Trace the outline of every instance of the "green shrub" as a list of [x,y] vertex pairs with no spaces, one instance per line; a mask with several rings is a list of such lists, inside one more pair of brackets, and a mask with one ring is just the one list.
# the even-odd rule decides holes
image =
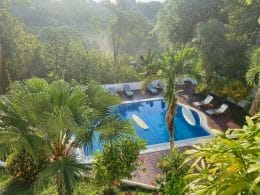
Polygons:
[[114,186],[118,187],[120,184],[120,180],[126,178],[130,178],[132,177],[131,173],[137,169],[140,164],[138,161],[138,156],[141,150],[145,149],[145,142],[139,138],[135,137],[129,137],[125,138],[122,138],[105,145],[102,154],[98,153],[95,156],[94,164],[93,164],[95,180],[96,184],[103,187],[104,191],[110,192],[113,188],[115,192]]
[[156,177],[156,182],[161,186],[161,190],[164,194],[171,195],[180,195],[185,194],[185,190],[186,182],[184,178],[188,173],[188,171],[190,167],[188,164],[183,165],[185,159],[183,155],[179,152],[177,148],[172,148],[169,155],[165,155],[160,161],[157,165],[162,171],[162,174],[158,174]]

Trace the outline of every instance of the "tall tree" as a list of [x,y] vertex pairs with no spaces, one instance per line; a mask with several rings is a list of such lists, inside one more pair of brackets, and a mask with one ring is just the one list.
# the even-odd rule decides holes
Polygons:
[[[2,74],[6,73],[5,74],[5,78],[7,78],[6,72],[9,72],[11,80],[16,80],[25,78],[29,74],[30,70],[27,65],[30,64],[31,59],[34,54],[35,49],[39,47],[39,44],[36,38],[30,34],[26,32],[25,27],[13,14],[11,7],[10,1],[6,0],[0,1],[0,36],[1,52],[1,56]],[[1,89],[4,91],[7,89]]]
[[7,69],[7,65],[6,61],[8,56],[11,49],[10,47],[13,43],[12,37],[10,36],[10,32],[7,32],[11,29],[8,29],[10,24],[8,24],[12,18],[10,11],[10,6],[9,2],[4,0],[0,2],[0,94],[2,94],[6,92],[10,84],[10,82],[9,73]]
[[78,37],[70,27],[63,27],[57,28],[49,27],[41,31],[41,35],[40,37],[44,44],[44,59],[45,63],[48,67],[49,71],[49,76],[53,79],[58,79],[62,78],[68,80],[74,79],[79,80],[80,75],[77,75],[78,71],[75,65],[82,66],[87,60],[87,52],[85,47],[81,41]]
[[200,50],[202,57],[203,65],[205,73],[205,78],[207,86],[208,91],[210,87],[210,83],[214,75],[218,69],[222,65],[224,61],[223,60],[225,44],[225,29],[224,24],[221,23],[216,20],[210,20],[205,23],[200,23],[197,25],[196,32],[196,41],[197,45]]
[[[119,55],[124,53],[126,50],[127,43],[131,46],[131,42],[136,42],[137,37],[144,33],[144,27],[145,23],[144,22],[143,17],[140,16],[140,14],[131,10],[127,6],[129,2],[127,1],[119,1],[115,4],[110,3],[106,3],[106,5],[111,11],[113,15],[110,19],[109,26],[111,37],[113,49],[113,55],[114,63],[115,75],[117,71],[119,63]],[[129,4],[132,5],[133,2]]]
[[157,16],[157,20],[155,30],[162,45],[169,46],[173,46],[175,47],[179,45],[184,45],[188,42],[192,40],[193,36],[194,29],[196,28],[197,23],[202,22],[207,22],[210,18],[214,18],[219,19],[221,22],[224,18],[221,12],[222,6],[222,1],[217,0],[188,0],[190,1],[182,0],[168,0]]
[[96,20],[95,16],[90,9],[87,2],[83,0],[74,0],[73,2],[69,0],[63,0],[65,1],[61,1],[58,7],[61,8],[56,12],[58,16],[60,21],[66,21],[61,25],[67,25],[65,24],[72,26],[71,30],[77,37],[81,42],[86,51],[88,51],[88,36],[86,36],[90,33],[94,33],[96,30]]
[[228,38],[229,39],[238,41],[239,43],[245,50],[255,45],[257,39],[258,39],[259,35],[260,27],[257,20],[258,20],[259,16],[260,2],[259,0],[255,0],[251,5],[247,6],[243,3],[240,1],[224,1],[225,6],[224,7],[225,12],[227,13],[228,19],[228,25],[229,31],[227,36]]

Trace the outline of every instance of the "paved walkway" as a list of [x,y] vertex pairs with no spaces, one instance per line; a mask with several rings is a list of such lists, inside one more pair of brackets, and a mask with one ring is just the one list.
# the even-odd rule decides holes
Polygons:
[[[139,155],[139,159],[143,164],[144,170],[146,171],[140,170],[138,170],[133,173],[134,177],[133,176],[132,181],[138,182],[150,185],[156,185],[155,180],[154,181],[155,177],[161,171],[157,168],[157,164],[162,157],[170,151],[166,150],[165,151],[161,151],[145,154],[143,154]],[[233,122],[232,116],[228,114],[220,116],[212,116],[214,117],[207,116],[207,118],[208,126],[213,129],[218,129],[224,131],[228,128],[239,128],[239,126]],[[119,93],[120,97],[125,101],[133,100],[137,100],[146,98],[157,97],[162,97],[161,93],[155,96],[148,93],[147,92],[143,93],[139,91],[134,91],[134,96],[133,98],[129,98],[124,95],[124,93],[120,92]],[[191,90],[190,92],[189,88],[178,94],[178,102],[188,105],[192,106],[192,102],[196,100],[194,96],[191,95]],[[183,148],[180,149],[184,151],[188,148],[187,147]]]

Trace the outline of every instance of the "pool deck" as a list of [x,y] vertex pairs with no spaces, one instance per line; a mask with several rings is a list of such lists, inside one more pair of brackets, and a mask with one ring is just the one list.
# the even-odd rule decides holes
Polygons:
[[[156,185],[155,180],[155,176],[160,173],[160,169],[158,169],[157,164],[162,157],[170,151],[164,150],[162,151],[158,151],[149,153],[141,154],[139,155],[139,159],[142,164],[142,168],[145,170],[138,170],[133,173],[133,177],[130,181],[151,185]],[[206,115],[207,119],[207,124],[209,128],[214,129],[218,129],[224,131],[229,128],[237,128],[241,127],[234,122],[231,115],[228,112],[228,114],[216,116],[210,116]],[[153,95],[148,92],[142,92],[136,89],[132,98],[127,97],[123,92],[118,92],[118,94],[124,102],[141,100],[143,99],[158,98],[162,98],[162,94]],[[190,87],[184,89],[182,92],[178,93],[178,102],[187,105],[192,106],[192,102],[200,100],[194,97],[191,92]],[[181,147],[179,150],[184,151],[192,146]],[[205,112],[205,108],[200,111]]]

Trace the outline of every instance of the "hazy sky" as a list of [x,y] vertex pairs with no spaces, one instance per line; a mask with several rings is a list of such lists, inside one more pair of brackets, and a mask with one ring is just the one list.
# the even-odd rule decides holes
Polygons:
[[163,2],[165,0],[137,0],[137,2],[145,2],[154,1],[158,1]]
[[[145,2],[154,1],[158,1],[162,2],[166,0],[135,0],[138,2]],[[103,1],[101,0],[93,0],[97,2]],[[112,0],[112,1],[113,1],[114,0]]]

